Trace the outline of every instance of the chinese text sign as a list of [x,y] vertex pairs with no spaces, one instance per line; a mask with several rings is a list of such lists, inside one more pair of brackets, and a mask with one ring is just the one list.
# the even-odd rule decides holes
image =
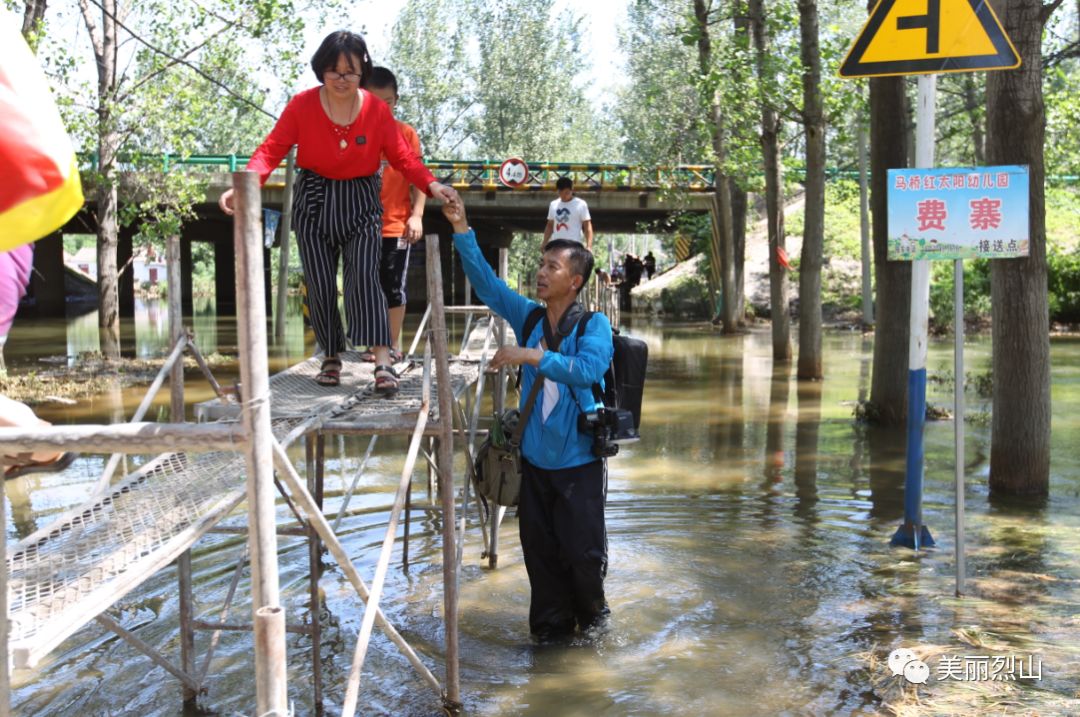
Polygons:
[[900,169],[888,169],[888,260],[1002,258],[1027,256],[1029,252],[1029,180],[1027,167],[1011,165],[990,167]]

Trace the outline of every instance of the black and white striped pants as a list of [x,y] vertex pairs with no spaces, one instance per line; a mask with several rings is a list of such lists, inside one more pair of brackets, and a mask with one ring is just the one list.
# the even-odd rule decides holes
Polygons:
[[327,356],[334,356],[347,348],[338,305],[337,277],[339,257],[343,263],[345,308],[349,340],[353,345],[386,346],[391,344],[386,299],[379,282],[382,236],[381,179],[378,175],[344,180],[329,179],[308,170],[301,170],[296,185],[293,203],[293,223],[307,287],[310,318],[319,345]]

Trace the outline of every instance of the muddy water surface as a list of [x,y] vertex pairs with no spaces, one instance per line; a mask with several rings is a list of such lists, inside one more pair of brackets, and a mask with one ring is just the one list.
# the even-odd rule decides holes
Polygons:
[[[1080,343],[1065,338],[1052,343],[1054,426],[1051,498],[1041,505],[990,503],[987,490],[989,427],[985,420],[967,424],[968,598],[954,597],[952,422],[928,423],[924,518],[939,545],[921,553],[888,545],[903,516],[904,435],[861,427],[852,420],[853,403],[868,391],[872,343],[856,333],[826,333],[827,379],[805,386],[770,365],[768,328],[730,339],[693,326],[651,325],[638,321],[630,330],[650,343],[651,357],[641,440],[610,463],[608,522],[611,562],[607,585],[613,616],[608,631],[564,645],[534,645],[527,636],[528,587],[512,517],[503,525],[499,569],[484,568],[479,530],[468,533],[461,587],[462,686],[467,713],[481,715],[738,715],[875,714],[915,693],[883,664],[892,648],[924,650],[935,674],[919,694],[926,705],[950,705],[937,713],[983,714],[994,704],[1012,714],[1080,714],[1080,447]],[[181,713],[178,682],[110,634],[92,624],[74,635],[35,671],[17,674],[13,701],[20,715],[100,714],[168,715]],[[393,568],[387,582],[386,612],[436,673],[441,674],[441,571],[438,521],[419,513],[411,526],[410,569]],[[101,459],[87,458],[63,476],[39,476],[9,482],[8,538],[15,541],[82,500],[100,471]],[[329,714],[337,714],[362,613],[341,571],[327,559],[320,616],[325,632],[321,657]],[[376,634],[362,685],[363,714],[438,715],[437,701],[386,639]],[[175,572],[165,569],[112,611],[124,626],[171,655],[177,652]],[[249,713],[253,698],[250,634],[227,633],[218,647],[201,707],[212,714]],[[197,610],[206,619],[217,614],[244,542],[236,536],[211,536],[194,551]],[[995,683],[937,679],[933,653],[961,656],[1033,656],[1041,665],[1041,679]],[[402,440],[384,440],[352,506],[376,508],[390,504],[406,446]],[[280,541],[281,584],[291,620],[307,620],[307,550],[297,538]],[[343,541],[370,581],[388,514],[378,509],[346,520]],[[367,440],[328,443],[327,510],[334,511],[358,464]],[[290,635],[290,689],[298,714],[312,714],[309,639]],[[107,421],[139,399],[125,394],[54,412],[53,420],[92,415]],[[206,351],[235,349],[230,322],[205,319]],[[966,349],[971,373],[984,372],[989,364],[989,339],[977,337]],[[942,376],[952,367],[951,343],[931,346],[930,372]],[[277,367],[303,356],[303,335],[273,349]],[[951,386],[931,383],[930,403],[951,406]],[[970,392],[969,411],[989,411],[989,401]],[[238,601],[231,614],[245,620],[250,607]],[[190,396],[203,399],[192,376]],[[291,520],[282,504],[278,522]]]

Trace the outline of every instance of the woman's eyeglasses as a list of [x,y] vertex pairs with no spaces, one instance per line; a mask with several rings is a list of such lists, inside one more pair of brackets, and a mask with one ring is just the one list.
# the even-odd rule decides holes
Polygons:
[[358,83],[361,78],[361,74],[349,73],[342,74],[335,71],[325,71],[323,75],[324,80],[329,81],[335,81],[344,80],[351,83]]

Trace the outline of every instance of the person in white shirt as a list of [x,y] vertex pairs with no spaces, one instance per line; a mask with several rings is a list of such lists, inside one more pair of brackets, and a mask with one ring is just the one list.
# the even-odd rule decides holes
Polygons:
[[593,243],[593,228],[587,202],[573,195],[573,181],[567,177],[560,177],[556,184],[559,197],[550,203],[541,252],[551,239],[567,239],[581,243],[591,252]]

